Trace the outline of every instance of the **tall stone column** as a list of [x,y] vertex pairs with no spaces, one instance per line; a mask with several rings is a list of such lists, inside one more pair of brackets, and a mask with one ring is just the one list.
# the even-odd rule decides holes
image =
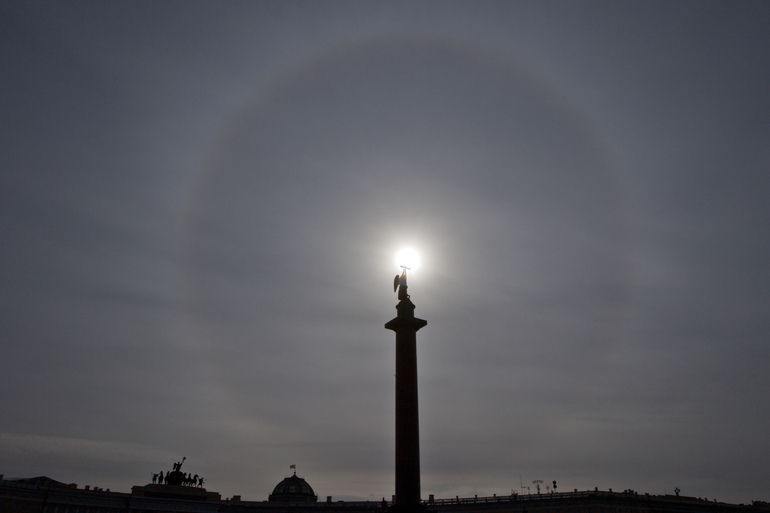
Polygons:
[[396,307],[398,316],[385,324],[385,328],[396,332],[396,454],[395,477],[395,508],[402,511],[418,511],[421,505],[420,484],[419,419],[416,347],[416,331],[427,325],[427,321],[414,317],[415,306],[406,293],[406,273],[401,276],[399,295],[400,301]]

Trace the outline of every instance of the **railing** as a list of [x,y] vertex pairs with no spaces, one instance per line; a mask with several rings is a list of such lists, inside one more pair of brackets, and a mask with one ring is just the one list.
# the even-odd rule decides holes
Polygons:
[[[560,492],[533,494],[522,494],[498,495],[483,497],[458,497],[447,499],[422,500],[424,504],[431,505],[465,504],[488,503],[502,502],[501,503],[528,501],[537,501],[550,499],[575,498],[604,495],[617,495],[617,492],[606,492],[595,490],[597,491]],[[626,493],[618,495],[628,495]]]
[[[560,500],[574,498],[597,497],[621,497],[640,496],[636,492],[628,490],[621,492],[594,490],[559,492],[550,492],[538,494],[522,494],[464,497],[425,499],[421,501],[427,507],[436,506],[469,505],[475,504],[506,503],[545,501],[555,499]],[[302,503],[301,506],[318,507],[332,507],[336,509],[383,509],[382,501],[348,501],[320,502],[314,503]],[[387,507],[392,506],[392,501],[386,501]]]
[[[426,505],[478,504],[483,503],[502,503],[521,502],[542,501],[554,499],[584,498],[587,497],[623,497],[640,496],[638,492],[631,490],[626,490],[622,492],[596,490],[564,492],[551,492],[536,494],[523,494],[497,495],[482,497],[459,497],[444,499],[430,499],[421,501]],[[665,496],[651,496],[660,499],[671,497]],[[697,501],[699,499],[682,497],[682,499],[688,499]],[[641,496],[651,497],[649,493]]]

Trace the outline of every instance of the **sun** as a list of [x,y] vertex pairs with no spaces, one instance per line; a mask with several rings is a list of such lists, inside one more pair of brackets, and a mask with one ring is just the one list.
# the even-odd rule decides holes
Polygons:
[[419,267],[420,263],[420,255],[415,249],[411,248],[403,248],[396,254],[396,265],[400,267],[404,266],[405,267],[409,268],[410,271],[415,271]]

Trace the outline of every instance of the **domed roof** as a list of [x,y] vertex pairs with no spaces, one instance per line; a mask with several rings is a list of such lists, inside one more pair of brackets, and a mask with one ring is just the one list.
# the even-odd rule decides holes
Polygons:
[[274,489],[272,493],[269,497],[269,501],[274,502],[316,502],[317,498],[311,486],[303,479],[297,476],[295,471],[293,476],[283,479]]

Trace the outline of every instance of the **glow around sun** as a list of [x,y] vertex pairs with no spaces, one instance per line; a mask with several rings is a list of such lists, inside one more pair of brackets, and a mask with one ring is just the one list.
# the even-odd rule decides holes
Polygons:
[[396,265],[400,267],[400,266],[404,266],[408,267],[411,271],[415,271],[419,267],[420,263],[420,256],[418,252],[412,248],[403,248],[396,254]]

